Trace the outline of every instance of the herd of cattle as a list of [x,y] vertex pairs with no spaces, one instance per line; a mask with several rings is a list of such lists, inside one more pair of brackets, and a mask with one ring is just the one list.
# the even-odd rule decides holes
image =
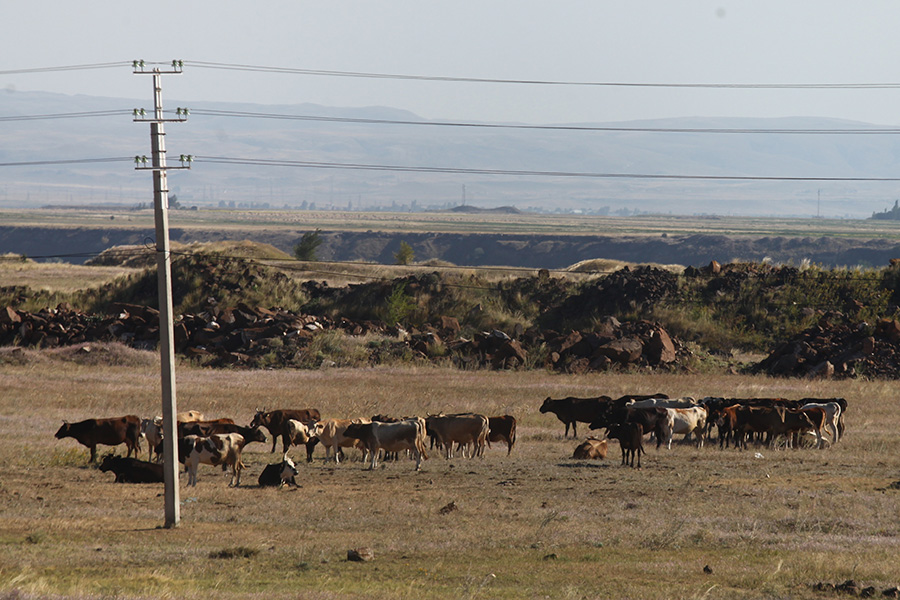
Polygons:
[[[195,486],[200,463],[231,468],[233,486],[240,485],[243,449],[249,442],[267,443],[266,429],[272,437],[272,453],[282,439],[282,461],[267,465],[257,479],[260,486],[292,485],[298,470],[287,454],[293,446],[305,445],[307,462],[312,462],[315,447],[320,443],[325,448],[325,459],[340,463],[344,448],[358,447],[372,471],[380,460],[396,459],[403,453],[416,461],[416,471],[427,457],[426,438],[449,460],[455,451],[469,457],[481,456],[491,442],[506,442],[508,455],[516,442],[516,419],[509,415],[488,417],[476,413],[442,414],[423,417],[395,418],[382,415],[356,419],[322,419],[317,408],[300,409],[258,410],[248,426],[242,426],[227,418],[209,420],[195,410],[177,415],[177,451],[188,475],[187,484]],[[847,402],[844,398],[788,400],[775,398],[736,398],[670,399],[663,394],[637,396],[545,399],[539,412],[554,414],[565,426],[564,439],[572,428],[573,438],[577,437],[577,423],[587,423],[591,430],[605,429],[606,440],[590,436],[572,453],[575,459],[606,458],[608,439],[618,439],[622,454],[622,464],[640,467],[644,436],[655,436],[657,448],[664,444],[670,450],[675,433],[701,447],[716,434],[719,447],[746,448],[748,441],[773,445],[783,436],[788,447],[798,447],[808,434],[817,448],[823,448],[828,434],[835,445],[843,435]],[[128,415],[122,417],[89,419],[75,423],[65,422],[56,433],[56,439],[71,437],[90,449],[90,462],[95,463],[97,446],[126,444],[126,456],[105,455],[99,469],[114,472],[117,482],[140,483],[163,482],[164,474],[161,462],[164,447],[162,418],[146,419]],[[143,440],[147,441],[149,461],[137,460]]]
[[[325,449],[325,459],[340,463],[344,448],[357,447],[373,471],[380,457],[396,459],[402,451],[414,459],[419,471],[422,459],[427,459],[426,436],[449,460],[455,451],[470,457],[481,456],[490,442],[506,442],[508,455],[516,442],[516,419],[509,415],[492,417],[471,413],[430,415],[426,417],[395,418],[382,415],[356,419],[322,419],[317,408],[300,409],[258,410],[248,426],[237,425],[229,418],[209,420],[195,410],[177,414],[177,449],[179,460],[186,467],[188,485],[196,485],[199,464],[206,464],[232,468],[231,486],[238,486],[243,468],[242,451],[251,442],[266,443],[265,428],[273,438],[271,452],[275,452],[278,440],[282,439],[282,461],[266,466],[258,480],[260,486],[278,486],[292,482],[298,470],[287,454],[293,446],[305,445],[307,461],[312,463],[314,448],[321,443]],[[65,422],[56,433],[56,439],[71,437],[90,449],[90,462],[95,463],[97,445],[126,445],[126,457],[106,455],[100,465],[101,471],[114,473],[118,482],[137,483],[162,482],[164,477],[161,461],[164,448],[162,418],[142,419],[134,414],[121,417],[89,419],[75,423]],[[147,441],[149,461],[137,460],[143,440]]]

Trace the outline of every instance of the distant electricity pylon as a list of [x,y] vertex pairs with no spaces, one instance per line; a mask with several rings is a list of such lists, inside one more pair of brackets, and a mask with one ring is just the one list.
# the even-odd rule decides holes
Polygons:
[[184,122],[188,114],[188,109],[178,108],[174,119],[166,119],[163,115],[161,79],[163,74],[178,74],[182,72],[183,61],[173,60],[170,69],[165,71],[157,67],[145,71],[146,63],[142,60],[134,60],[133,65],[134,74],[149,74],[153,76],[154,98],[153,116],[148,117],[144,109],[134,109],[134,122],[150,122],[152,154],[149,167],[147,155],[135,156],[135,169],[153,171],[154,206],[156,234],[156,253],[158,273],[159,317],[164,450],[165,528],[175,528],[180,520],[177,437],[177,407],[174,372],[175,366],[170,244],[169,239],[167,169],[189,169],[193,156],[181,154],[181,166],[167,167],[165,143],[164,122]]

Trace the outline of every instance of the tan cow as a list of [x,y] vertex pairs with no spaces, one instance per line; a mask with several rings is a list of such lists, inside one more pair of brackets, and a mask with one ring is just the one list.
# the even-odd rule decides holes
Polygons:
[[483,449],[489,434],[489,420],[485,415],[470,413],[448,415],[431,415],[425,419],[426,429],[438,445],[443,445],[446,460],[452,458],[453,444],[457,443],[466,447],[473,446],[469,453],[469,457],[479,456],[483,454]]
[[605,459],[607,455],[608,445],[607,440],[600,440],[594,437],[589,437],[575,449],[572,458],[581,460],[590,459]]
[[318,438],[325,448],[327,461],[332,453],[336,463],[340,463],[341,447],[357,447],[364,449],[361,444],[357,439],[344,436],[344,432],[349,425],[353,423],[368,423],[372,421],[368,418],[350,419],[332,419],[323,420],[316,423],[311,427],[309,432],[311,436]]
[[704,435],[708,413],[706,406],[696,406],[689,408],[665,408],[668,417],[663,428],[666,438],[667,449],[671,449],[673,434],[684,434],[687,441],[693,435],[699,449],[703,447]]

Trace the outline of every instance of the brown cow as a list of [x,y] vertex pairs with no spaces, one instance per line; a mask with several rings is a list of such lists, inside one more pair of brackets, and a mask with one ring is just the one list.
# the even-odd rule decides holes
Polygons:
[[593,437],[589,437],[575,449],[572,458],[581,460],[590,459],[605,459],[607,454],[608,446],[607,440],[599,440]]
[[487,441],[488,448],[491,442],[496,442],[505,441],[508,447],[508,451],[507,455],[509,455],[516,441],[516,432],[517,422],[514,416],[507,415],[501,416],[493,416],[488,418],[489,426],[489,431]]
[[640,457],[644,452],[642,444],[643,434],[640,424],[627,422],[622,424],[616,424],[610,425],[607,429],[607,437],[613,439],[619,440],[622,454],[622,465],[630,464],[633,469],[634,465],[635,456],[637,456],[637,468],[641,468],[641,462]]
[[[273,437],[273,443],[271,452],[275,452],[278,437],[281,436],[283,443],[283,454],[286,454],[291,444],[287,430],[287,421],[292,419],[308,424],[312,422],[321,420],[320,412],[314,408],[305,409],[282,409],[267,411],[258,409],[249,427],[265,427]],[[307,462],[311,462],[313,450],[319,439],[311,439],[307,444]]]
[[137,456],[139,446],[141,419],[135,415],[128,415],[121,417],[110,418],[88,419],[74,423],[64,422],[54,436],[58,439],[71,437],[90,449],[90,462],[93,463],[96,459],[96,448],[98,444],[114,446],[124,443],[127,449],[127,456],[131,457],[132,451]]

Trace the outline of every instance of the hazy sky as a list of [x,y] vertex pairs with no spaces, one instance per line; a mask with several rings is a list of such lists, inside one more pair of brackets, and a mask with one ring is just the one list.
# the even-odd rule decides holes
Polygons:
[[[891,83],[900,81],[896,65],[900,47],[900,2],[871,0],[861,4],[839,0],[756,0],[707,2],[699,0],[452,0],[359,0],[236,2],[229,0],[137,3],[36,1],[4,3],[0,39],[0,71],[145,59],[151,61],[185,60],[322,70],[494,79],[648,83]],[[544,123],[613,121],[681,116],[822,116],[846,118],[888,125],[900,124],[900,89],[856,90],[800,90],[624,88],[417,81],[255,73],[188,67],[182,75],[165,78],[165,97],[194,103],[217,100],[280,104],[311,103],[351,107],[381,105],[410,110],[426,118]],[[31,74],[0,74],[0,89],[150,99],[150,78],[132,75],[130,66],[109,69]]]

